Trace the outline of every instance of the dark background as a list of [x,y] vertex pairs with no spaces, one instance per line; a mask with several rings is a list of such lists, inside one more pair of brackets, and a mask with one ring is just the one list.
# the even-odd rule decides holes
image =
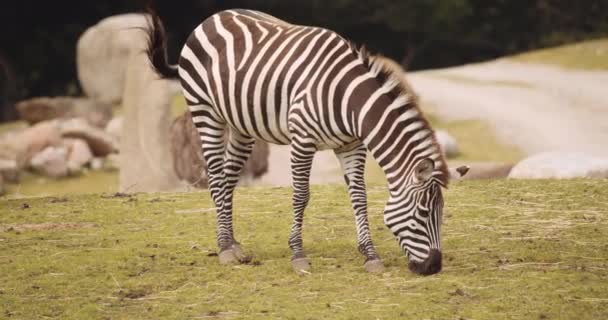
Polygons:
[[[155,5],[169,32],[170,56],[175,60],[183,42],[193,28],[211,14],[226,8],[250,8],[265,11],[289,22],[321,26],[334,30],[370,48],[372,52],[381,53],[398,61],[410,70],[442,67],[484,60],[528,50],[608,35],[608,0],[364,0],[317,0],[303,1],[267,0],[210,0],[168,1],[158,0]],[[76,76],[75,61],[75,48],[78,37],[87,28],[106,16],[142,10],[144,1],[131,0],[115,1],[71,1],[67,0],[45,1],[32,0],[6,1],[0,3],[0,121],[15,119],[14,102],[27,97],[46,95],[76,95],[80,93]]]

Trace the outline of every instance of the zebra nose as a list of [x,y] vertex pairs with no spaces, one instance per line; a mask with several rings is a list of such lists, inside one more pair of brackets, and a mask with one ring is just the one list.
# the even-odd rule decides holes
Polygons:
[[442,267],[442,256],[440,251],[432,249],[434,250],[431,250],[427,259],[421,262],[417,262],[411,261],[408,266],[411,271],[418,274],[425,275],[431,275],[440,272]]

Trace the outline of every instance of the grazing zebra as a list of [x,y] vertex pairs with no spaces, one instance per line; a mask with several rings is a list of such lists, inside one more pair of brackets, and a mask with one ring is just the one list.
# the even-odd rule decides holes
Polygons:
[[303,251],[302,230],[304,211],[309,200],[309,179],[313,157],[318,150],[333,149],[341,164],[355,216],[359,252],[365,256],[365,270],[372,272],[383,271],[383,265],[373,245],[368,224],[364,171],[367,150],[383,169],[388,181],[390,196],[384,212],[384,222],[395,236],[409,260],[409,270],[421,274],[432,274],[441,271],[440,229],[443,203],[442,188],[447,186],[447,168],[432,130],[418,108],[411,92],[384,65],[334,32],[321,28],[291,24],[261,12],[240,9],[223,11],[213,15],[196,27],[185,43],[177,66],[167,63],[165,35],[161,20],[152,11],[148,53],[152,65],[162,78],[179,78],[194,124],[199,132],[204,156],[208,166],[209,186],[212,198],[217,208],[217,242],[220,249],[220,264],[246,260],[233,234],[232,213],[233,192],[242,168],[250,154],[255,139],[283,145],[290,145],[294,216],[289,241],[294,269],[300,272],[311,267]]

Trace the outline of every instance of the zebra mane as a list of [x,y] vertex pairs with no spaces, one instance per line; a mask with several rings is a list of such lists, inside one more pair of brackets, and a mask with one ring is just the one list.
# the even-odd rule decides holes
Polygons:
[[364,46],[360,46],[349,40],[349,45],[354,54],[358,56],[366,67],[371,71],[380,85],[387,84],[394,88],[391,92],[394,98],[405,95],[409,98],[409,107],[414,108],[418,111],[419,119],[425,128],[433,132],[432,140],[440,155],[438,161],[441,166],[435,169],[441,172],[439,179],[442,184],[447,187],[449,180],[449,174],[446,160],[434,134],[435,130],[431,126],[419,106],[419,98],[407,81],[404,74],[405,72],[397,63],[381,55],[372,55]]

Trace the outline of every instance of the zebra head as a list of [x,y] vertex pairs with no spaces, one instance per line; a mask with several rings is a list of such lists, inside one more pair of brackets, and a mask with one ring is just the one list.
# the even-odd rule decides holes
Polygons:
[[435,169],[435,164],[431,159],[427,158],[419,161],[411,171],[406,188],[398,194],[392,194],[387,205],[384,216],[385,223],[396,237],[401,248],[408,258],[410,270],[418,274],[427,275],[438,273],[442,266],[441,243],[440,233],[443,207],[443,197],[441,188],[444,184],[436,177],[438,173]]

